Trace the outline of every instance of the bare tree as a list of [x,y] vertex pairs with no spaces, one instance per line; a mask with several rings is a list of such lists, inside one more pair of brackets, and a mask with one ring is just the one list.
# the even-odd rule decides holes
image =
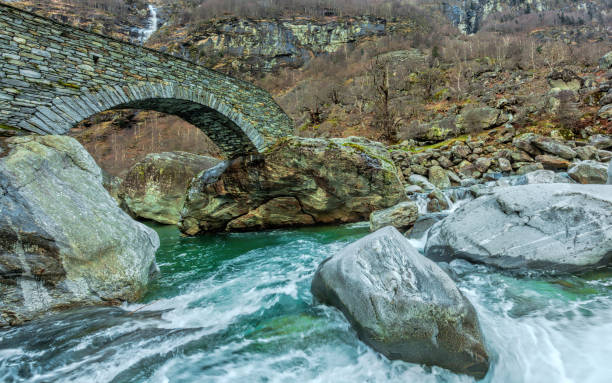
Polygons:
[[389,66],[388,60],[382,59],[378,55],[370,64],[369,72],[370,72],[372,86],[374,91],[375,100],[374,115],[374,123],[378,127],[382,133],[384,139],[391,141],[395,141],[397,137],[397,130],[401,120],[398,116],[397,111],[392,108],[390,104],[391,98],[391,92]]

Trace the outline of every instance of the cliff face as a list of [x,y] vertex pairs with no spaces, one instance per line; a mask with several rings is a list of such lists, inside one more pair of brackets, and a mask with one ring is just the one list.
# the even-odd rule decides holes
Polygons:
[[[443,13],[448,17],[450,21],[466,34],[471,34],[481,30],[486,19],[493,14],[503,15],[501,20],[514,20],[518,17],[540,12],[554,11],[557,18],[562,22],[568,22],[563,17],[572,17],[577,21],[581,19],[585,21],[605,17],[609,11],[605,1],[578,2],[561,0],[488,0],[446,0],[441,3]],[[540,17],[541,23],[544,18]]]
[[222,69],[231,69],[236,71],[267,72],[283,67],[300,68],[313,57],[320,54],[335,52],[354,43],[372,36],[380,36],[386,33],[386,20],[370,17],[340,18],[322,21],[303,19],[257,20],[233,18],[206,22],[190,27],[188,31],[184,31],[186,38],[168,42],[167,36],[182,33],[170,26],[163,29],[152,38],[148,45],[169,51],[195,61]]

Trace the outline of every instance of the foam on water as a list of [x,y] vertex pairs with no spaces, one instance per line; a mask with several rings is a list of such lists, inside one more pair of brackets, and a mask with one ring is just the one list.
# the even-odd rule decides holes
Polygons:
[[[310,282],[318,264],[350,242],[367,233],[367,223],[334,227],[182,238],[174,228],[156,227],[163,242],[157,257],[163,273],[143,301],[119,307],[85,308],[47,317],[22,326],[0,331],[0,381],[7,382],[291,382],[468,382],[474,379],[441,369],[388,360],[361,343],[341,313],[334,309],[314,303],[309,290]],[[609,382],[612,371],[609,357],[612,353],[612,272],[603,271],[587,276],[562,279],[514,278],[460,260],[450,263],[459,277],[459,286],[477,309],[492,362],[486,382]],[[424,238],[412,243],[422,249]]]

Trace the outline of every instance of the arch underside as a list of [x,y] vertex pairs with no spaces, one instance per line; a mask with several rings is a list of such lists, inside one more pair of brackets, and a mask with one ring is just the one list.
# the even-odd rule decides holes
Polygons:
[[203,131],[226,155],[229,158],[244,154],[258,152],[253,143],[245,133],[238,125],[218,111],[204,105],[189,100],[156,98],[138,100],[117,105],[111,109],[135,109],[152,110],[167,114],[175,115],[179,117]]

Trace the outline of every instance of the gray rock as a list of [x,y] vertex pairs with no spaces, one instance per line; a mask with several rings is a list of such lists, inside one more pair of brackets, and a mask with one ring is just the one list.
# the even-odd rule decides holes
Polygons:
[[408,178],[408,182],[412,183],[411,184],[420,186],[423,190],[431,190],[435,189],[435,186],[431,183],[429,181],[426,177],[417,174],[413,174]]
[[608,162],[608,161],[612,160],[612,151],[602,150],[598,150],[596,155],[596,159],[601,162]]
[[599,162],[593,161],[581,161],[576,164],[568,171],[568,175],[574,180],[579,183],[584,184],[605,184],[607,180],[607,169],[606,165]]
[[436,223],[447,217],[450,214],[447,212],[436,212],[432,213],[429,213],[419,216],[410,230],[405,233],[409,239],[421,239],[430,228]]
[[545,137],[537,137],[532,140],[532,144],[538,148],[546,152],[560,157],[565,159],[570,160],[576,157],[577,153],[573,149],[557,140],[551,138]]
[[491,165],[491,159],[486,157],[482,157],[477,159],[474,163],[474,165],[475,169],[481,173],[485,173],[488,170]]
[[459,373],[469,374],[478,378],[483,378],[488,369],[488,359],[475,310],[448,275],[433,262],[420,255],[398,231],[391,227],[386,227],[355,242],[321,263],[315,274],[311,289],[314,296],[321,302],[339,308],[353,326],[363,341],[389,358],[429,365],[437,365]]
[[478,182],[476,179],[472,178],[466,178],[461,181],[461,186],[464,187],[469,187],[477,184]]
[[113,198],[117,203],[120,207],[123,203],[123,202],[119,195],[120,195],[120,188],[123,181],[121,178],[112,175],[102,170],[103,180],[103,186]]
[[500,119],[500,115],[501,111],[497,109],[489,107],[466,107],[458,114],[455,120],[455,125],[460,131],[469,133],[473,132],[477,132],[497,126],[504,123],[503,119]]
[[612,259],[612,214],[612,195],[610,186],[565,184],[534,184],[493,189],[491,193],[461,206],[451,215],[433,227],[429,233],[425,249],[426,256],[437,261],[447,261],[458,258],[516,271],[536,270],[550,272],[572,272],[586,270],[609,264]]
[[423,190],[420,186],[416,185],[406,185],[404,188],[404,190],[407,195],[419,193],[423,192]]
[[597,113],[598,117],[606,119],[612,119],[612,104],[607,104],[609,105],[605,105],[600,108]]
[[523,175],[524,179],[524,184],[538,184],[561,183],[573,183],[570,179],[561,175],[550,170],[537,170]]
[[607,177],[608,177],[607,182],[608,185],[612,185],[612,161],[610,161],[608,166]]
[[521,166],[517,171],[516,174],[520,175],[524,175],[525,174],[543,169],[543,165],[540,163],[529,163],[531,164],[526,164]]
[[609,52],[599,59],[599,67],[604,70],[611,69],[612,69],[612,51],[610,52]]
[[0,161],[0,286],[0,325],[18,324],[50,311],[80,305],[107,304],[124,300],[136,300],[143,294],[152,272],[158,270],[153,259],[160,240],[155,232],[130,218],[118,205],[102,186],[102,172],[93,159],[75,139],[65,136],[18,136],[7,139],[8,153]]
[[432,166],[429,170],[429,182],[433,185],[438,188],[443,189],[451,187],[451,183],[446,171],[442,167],[438,166]]
[[120,194],[130,212],[135,216],[156,221],[165,224],[175,224],[179,222],[188,187],[193,177],[200,172],[208,169],[218,164],[220,160],[211,157],[178,151],[174,152],[155,153],[149,154],[141,161],[135,164],[129,171],[121,185]]
[[502,158],[501,157],[497,159],[498,161],[499,167],[502,172],[508,172],[512,171],[512,167],[510,162],[508,159]]
[[449,209],[450,205],[448,200],[442,191],[438,189],[434,189],[427,196],[429,200],[427,204],[427,212],[438,212]]
[[589,140],[590,145],[591,145],[598,149],[611,149],[612,147],[612,136],[608,135],[601,134],[597,134],[590,137]]
[[199,173],[190,183],[178,227],[184,234],[194,235],[208,231],[239,230],[243,231],[288,226],[356,222],[369,218],[371,212],[392,206],[406,199],[402,179],[386,147],[382,144],[359,137],[323,139],[294,137],[290,136],[279,140],[272,146],[258,155],[250,155],[223,162],[221,167]]
[[418,208],[416,203],[412,201],[405,201],[386,209],[372,212],[370,216],[370,231],[375,231],[386,226],[392,226],[398,229],[405,230],[412,226],[418,217]]
[[575,150],[578,156],[581,160],[589,160],[594,159],[598,150],[595,146],[590,145],[586,145],[581,147],[577,147]]

